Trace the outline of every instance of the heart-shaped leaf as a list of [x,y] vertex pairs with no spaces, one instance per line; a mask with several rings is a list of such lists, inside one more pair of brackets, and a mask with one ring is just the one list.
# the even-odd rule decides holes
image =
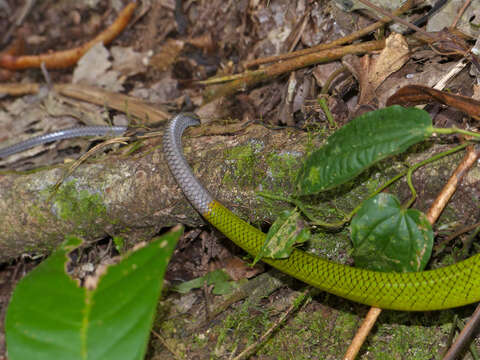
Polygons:
[[382,193],[364,202],[361,208],[353,219],[351,225],[352,240],[354,247],[354,258],[356,266],[373,270],[384,271],[409,272],[420,271],[424,269],[430,257],[433,244],[433,230],[425,215],[420,211],[413,209],[402,209],[400,203],[396,197],[391,194]]

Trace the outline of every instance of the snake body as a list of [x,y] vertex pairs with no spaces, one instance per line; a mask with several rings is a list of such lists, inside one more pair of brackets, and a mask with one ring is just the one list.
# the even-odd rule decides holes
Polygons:
[[[456,307],[475,302],[480,300],[480,254],[450,266],[429,271],[402,273],[372,271],[338,264],[297,249],[285,260],[261,259],[265,262],[285,273],[320,289],[353,301],[385,309],[413,311],[422,311],[437,310]],[[194,208],[210,223],[236,244],[252,255],[258,254],[267,235],[241,219],[213,198],[194,175],[183,155],[181,137],[187,127],[201,124],[197,117],[186,114],[179,114],[171,120],[166,129],[163,140],[164,153],[171,171],[178,184]]]
[[116,135],[118,136],[122,134],[127,130],[127,126],[80,126],[56,131],[37,136],[31,138],[0,149],[0,158],[4,158],[9,156],[29,149],[39,145],[55,141],[79,137],[92,136],[112,136]]
[[[389,273],[366,270],[343,265],[328,261],[306,252],[296,249],[286,260],[276,260],[265,258],[261,260],[283,272],[320,289],[357,302],[386,309],[413,311],[437,310],[465,305],[480,300],[480,254],[451,266],[428,271],[405,273]],[[253,256],[258,254],[266,237],[264,233],[241,219],[213,198],[194,175],[183,154],[181,138],[184,131],[187,127],[201,124],[197,117],[186,114],[179,114],[170,121],[166,128],[163,140],[164,152],[171,171],[178,184],[195,209],[210,223],[235,243]],[[20,152],[37,145],[57,140],[85,136],[119,135],[126,131],[127,127],[85,127],[66,129],[32,138],[0,150],[0,158]]]

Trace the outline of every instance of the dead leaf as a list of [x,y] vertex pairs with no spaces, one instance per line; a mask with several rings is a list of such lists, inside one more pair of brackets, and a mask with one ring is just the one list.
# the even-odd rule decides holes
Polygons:
[[376,90],[391,74],[399,70],[408,60],[409,49],[405,39],[402,35],[393,33],[386,40],[386,45],[378,57],[373,58],[368,55],[363,56],[360,60],[354,56],[345,57],[342,61],[349,69],[359,82],[360,90],[358,105],[368,105],[377,97]]
[[146,71],[146,64],[148,63],[149,55],[148,53],[142,53],[134,51],[132,47],[122,47],[116,46],[111,48],[111,53],[113,58],[113,62],[112,69],[124,76],[132,76]]
[[241,279],[248,278],[246,279],[256,276],[256,275],[265,271],[263,264],[257,264],[252,267],[246,262],[237,257],[233,257],[223,261],[223,270],[229,275],[232,280],[237,281]]
[[409,53],[408,45],[405,39],[402,35],[394,33],[387,38],[385,47],[377,58],[373,62],[373,68],[368,74],[368,80],[371,86],[376,90],[381,83],[389,76],[400,69],[409,59],[408,55]]
[[118,92],[123,90],[123,83],[126,77],[121,77],[119,71],[111,70],[112,64],[110,60],[109,61],[110,54],[109,52],[102,43],[97,43],[79,60],[73,74],[73,78],[72,83],[77,84],[100,86],[108,90]]
[[168,70],[170,66],[176,62],[177,58],[184,46],[186,42],[180,40],[172,39],[168,39],[161,49],[160,52],[152,56],[149,64],[155,68],[160,71],[164,71]]

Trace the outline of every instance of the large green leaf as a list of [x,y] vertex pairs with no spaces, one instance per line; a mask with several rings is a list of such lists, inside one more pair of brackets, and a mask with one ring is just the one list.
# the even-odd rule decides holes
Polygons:
[[311,154],[307,159],[298,179],[298,190],[300,195],[314,194],[337,186],[350,180],[375,163],[389,156],[403,152],[410,146],[427,138],[434,132],[429,114],[423,110],[412,108],[404,108],[400,106],[393,106],[364,114],[356,118],[330,136],[325,145]]
[[66,360],[123,360],[143,359],[158,299],[162,286],[164,273],[181,231],[165,234],[148,245],[126,256],[120,263],[107,267],[92,290],[83,288],[64,272],[68,253],[81,244],[81,240],[75,237],[69,237],[63,245],[48,258],[19,282],[12,296],[6,315],[6,339],[9,360],[24,360],[28,359],[43,360],[59,359]]
[[353,255],[356,266],[373,270],[384,271],[409,272],[423,270],[430,258],[433,242],[433,233],[431,225],[423,213],[414,209],[402,209],[400,203],[396,197],[390,194],[381,193],[376,196],[364,202],[361,208],[353,219],[351,225],[352,240],[354,247]]

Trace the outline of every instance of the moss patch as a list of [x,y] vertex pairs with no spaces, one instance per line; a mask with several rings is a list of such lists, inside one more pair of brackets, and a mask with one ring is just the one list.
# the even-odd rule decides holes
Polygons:
[[259,183],[256,181],[258,169],[258,160],[257,155],[263,146],[259,143],[252,143],[252,142],[245,145],[242,145],[226,150],[224,157],[225,157],[225,161],[229,166],[230,172],[226,172],[223,180],[223,184],[235,186],[231,183],[233,178],[241,186],[249,186]]
[[294,185],[300,169],[302,154],[298,152],[283,152],[279,153],[272,153],[267,155],[265,160],[268,167],[267,172],[267,179],[271,186],[272,191],[278,192],[290,195],[294,192]]
[[104,219],[106,215],[106,208],[99,194],[93,194],[86,190],[78,190],[75,181],[71,181],[61,186],[55,195],[54,208],[58,217],[62,219],[86,230],[90,229],[98,223],[98,219]]

